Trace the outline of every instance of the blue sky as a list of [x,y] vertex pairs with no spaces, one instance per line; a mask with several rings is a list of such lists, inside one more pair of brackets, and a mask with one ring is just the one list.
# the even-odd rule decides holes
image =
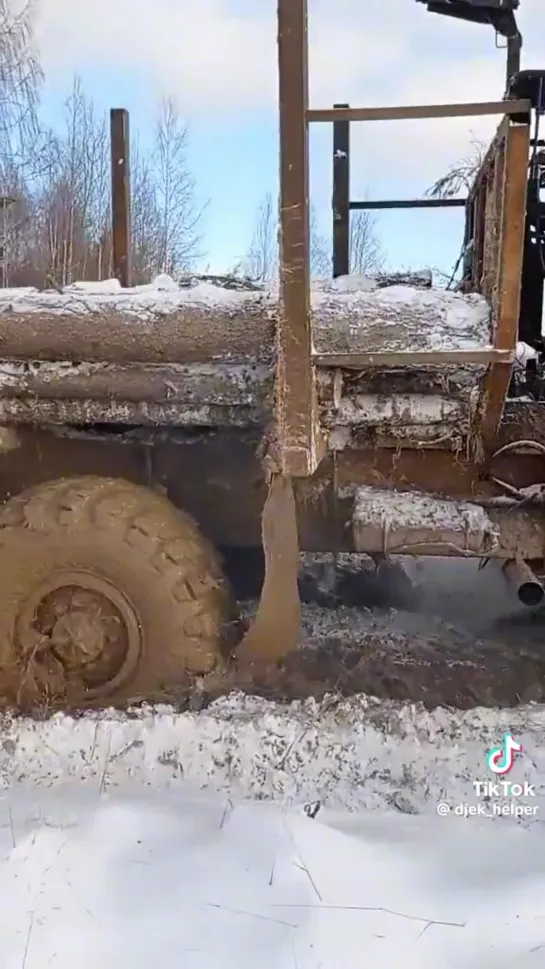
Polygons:
[[[257,206],[265,193],[276,189],[278,167],[276,97],[276,12],[273,0],[134,0],[38,0],[37,36],[47,77],[43,108],[52,122],[57,121],[74,72],[81,74],[87,91],[103,109],[119,105],[130,109],[132,130],[151,131],[156,103],[163,94],[175,99],[190,128],[190,165],[196,177],[200,201],[210,200],[205,214],[206,262],[217,272],[233,266],[248,248]],[[503,95],[504,53],[495,47],[494,31],[432,15],[416,0],[309,0],[311,80],[311,104],[317,107],[344,100],[355,106],[496,99]],[[362,124],[352,126],[352,196],[374,198],[419,196],[455,160],[471,150],[471,137],[490,138],[498,119],[458,119],[441,121]],[[448,272],[457,255],[463,225],[459,211],[381,213],[376,224],[391,267],[437,266]],[[331,126],[320,125],[311,133],[311,193],[322,231],[330,234],[331,161]],[[519,20],[525,40],[523,66],[545,68],[545,0],[522,0]]]

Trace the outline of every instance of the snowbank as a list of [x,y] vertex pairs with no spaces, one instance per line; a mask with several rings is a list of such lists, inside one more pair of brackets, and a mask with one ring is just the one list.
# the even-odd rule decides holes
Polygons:
[[284,805],[319,800],[332,809],[397,809],[405,813],[435,812],[438,801],[479,803],[472,782],[486,778],[485,750],[499,742],[505,731],[511,731],[524,746],[524,755],[519,758],[509,779],[530,782],[537,786],[537,801],[545,809],[545,710],[538,705],[512,710],[480,709],[464,712],[439,709],[429,713],[420,707],[358,696],[344,702],[330,697],[318,704],[314,699],[285,706],[234,693],[213,703],[205,712],[177,714],[168,708],[147,709],[131,718],[112,712],[75,719],[61,715],[42,723],[22,719],[4,727],[0,755],[0,782],[6,791],[16,783],[46,788],[68,779],[106,790],[129,786],[164,791],[183,784],[235,798],[273,798]]
[[340,816],[323,810],[314,818],[267,803],[238,803],[212,796],[198,797],[179,792],[103,795],[97,786],[77,791],[60,788],[23,797],[14,792],[0,832],[3,969],[98,969],[147,969],[151,966],[196,969],[387,969],[397,966],[407,969],[542,969],[544,938],[543,920],[545,832],[538,824],[527,830],[507,825],[498,840],[497,827],[455,818],[403,818],[398,815]]
[[[542,969],[544,949],[545,829],[542,825],[545,711],[537,706],[502,712],[478,710],[463,714],[367,700],[309,702],[285,707],[233,694],[197,715],[150,708],[131,718],[110,712],[77,720],[60,716],[42,724],[26,720],[4,721],[0,737],[0,897],[2,904],[1,969],[120,969],[182,966],[187,969],[383,969],[505,969]],[[507,729],[524,745],[509,779],[536,784],[533,818],[457,817],[456,805],[477,802],[473,781],[486,778],[485,752]],[[451,805],[442,817],[439,803]]]

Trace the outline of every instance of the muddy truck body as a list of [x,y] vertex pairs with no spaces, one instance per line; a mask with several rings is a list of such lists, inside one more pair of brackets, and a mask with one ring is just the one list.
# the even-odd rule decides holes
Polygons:
[[[113,237],[117,279],[42,291],[23,289],[0,291],[0,491],[0,688],[7,702],[23,707],[46,701],[79,706],[164,695],[231,662],[250,669],[279,663],[299,643],[300,611],[297,577],[300,552],[364,552],[381,564],[394,555],[440,555],[498,559],[524,602],[536,605],[544,595],[539,576],[545,556],[545,421],[542,330],[545,219],[540,194],[545,166],[538,122],[544,108],[544,72],[512,72],[512,49],[506,95],[498,102],[405,107],[308,109],[306,0],[279,0],[280,268],[276,291],[243,280],[197,277],[176,283],[164,276],[144,286],[130,286],[128,173],[123,112],[112,112]],[[466,199],[446,201],[465,207],[462,281],[454,288],[434,289],[430,274],[360,278],[349,275],[349,178],[349,123],[496,114],[500,125]],[[312,282],[309,269],[308,132],[310,123],[334,123],[333,202],[334,274],[330,281]],[[249,627],[241,621],[222,566],[242,552],[264,572],[259,608]],[[466,4],[472,14],[507,13],[505,3]],[[463,3],[443,3],[462,15]],[[509,25],[503,35],[519,43]]]

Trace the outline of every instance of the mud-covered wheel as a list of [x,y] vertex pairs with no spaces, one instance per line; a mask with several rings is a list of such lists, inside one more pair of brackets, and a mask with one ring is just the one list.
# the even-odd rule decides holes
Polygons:
[[83,477],[49,483],[20,494],[0,509],[0,693],[22,708],[42,700],[71,706],[157,697],[187,682],[191,674],[209,672],[235,644],[239,630],[234,605],[215,553],[190,517],[150,490],[119,479]]

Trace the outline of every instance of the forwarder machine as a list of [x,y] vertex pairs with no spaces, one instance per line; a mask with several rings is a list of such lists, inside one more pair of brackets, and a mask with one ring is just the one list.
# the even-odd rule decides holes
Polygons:
[[[544,596],[540,578],[545,556],[545,423],[542,326],[545,213],[540,198],[545,168],[539,125],[545,106],[545,71],[519,71],[520,39],[514,17],[519,0],[439,0],[427,3],[428,10],[493,26],[508,42],[508,81],[505,96],[496,102],[424,106],[310,109],[307,100],[307,0],[278,0],[280,159],[280,266],[278,291],[244,281],[160,277],[147,286],[130,286],[127,217],[120,227],[115,220],[128,209],[126,149],[112,148],[113,236],[117,279],[46,290],[5,289],[0,296],[0,485],[5,503],[0,511],[0,690],[8,703],[25,709],[44,702],[75,707],[156,696],[231,662],[244,666],[277,664],[299,644],[301,620],[297,578],[300,551],[365,553],[384,564],[393,555],[467,556],[497,561],[523,602],[536,606]],[[481,116],[496,115],[501,121],[464,204],[466,221],[461,278],[456,287],[434,289],[428,276],[352,278],[341,232],[336,228],[336,271],[329,281],[311,281],[309,265],[308,125]],[[248,628],[241,622],[221,562],[264,549],[264,579],[257,615]],[[346,228],[349,204],[334,217]]]

